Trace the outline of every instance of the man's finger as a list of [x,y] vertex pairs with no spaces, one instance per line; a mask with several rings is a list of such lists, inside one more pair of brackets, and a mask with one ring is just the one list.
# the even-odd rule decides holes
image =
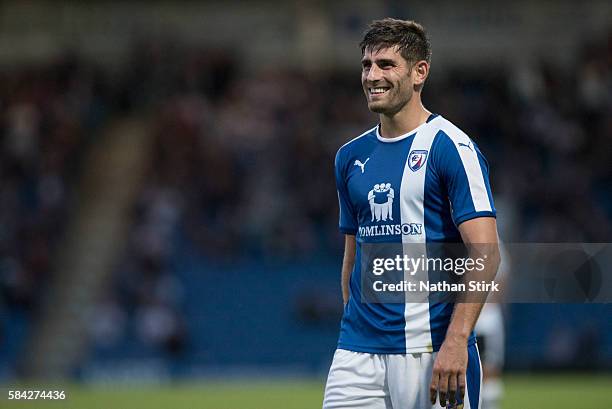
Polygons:
[[465,372],[461,372],[458,377],[458,384],[459,398],[461,402],[464,402],[465,393],[466,385],[466,377]]
[[439,381],[439,372],[434,369],[433,373],[432,374],[432,379],[430,385],[430,401],[433,406],[436,402],[436,398]]
[[449,389],[448,393],[449,407],[454,407],[456,401],[457,385],[457,381],[458,375],[454,373],[452,373],[449,379]]
[[440,404],[442,407],[446,407],[448,389],[449,379],[449,375],[446,371],[440,374],[440,379],[438,387]]

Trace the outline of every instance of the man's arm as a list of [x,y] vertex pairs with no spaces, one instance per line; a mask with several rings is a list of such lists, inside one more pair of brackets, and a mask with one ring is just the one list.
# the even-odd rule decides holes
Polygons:
[[[447,401],[454,406],[456,393],[458,390],[462,400],[465,395],[467,363],[468,359],[467,346],[468,339],[474,327],[486,298],[486,294],[466,294],[455,306],[451,320],[443,343],[438,353],[434,364],[430,389],[430,397],[432,404],[435,404],[437,394],[439,395],[440,405],[444,407]],[[487,277],[492,280],[498,268],[500,260],[498,244],[498,238],[495,218],[489,217],[482,217],[469,220],[460,224],[458,228],[461,234],[463,241],[469,249],[468,256],[473,259],[484,258],[484,270],[478,273],[479,277]],[[469,272],[463,275],[463,279],[474,278]]]
[[345,234],[345,245],[341,276],[341,282],[343,302],[345,306],[349,299],[349,285],[351,273],[353,269],[355,261],[356,245],[355,235]]

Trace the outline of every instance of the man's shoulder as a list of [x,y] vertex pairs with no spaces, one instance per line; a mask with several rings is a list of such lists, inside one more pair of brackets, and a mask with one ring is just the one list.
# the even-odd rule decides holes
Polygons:
[[460,160],[463,165],[467,162],[480,159],[486,163],[486,159],[476,142],[465,132],[452,122],[444,118],[440,118],[437,124],[436,138],[431,148],[430,155],[435,166],[443,166]]
[[370,129],[351,139],[347,142],[342,145],[338,150],[336,156],[336,162],[337,162],[346,158],[350,155],[350,153],[355,151],[366,145],[376,138],[375,136],[378,125]]
[[471,141],[470,137],[461,129],[459,127],[449,120],[440,116],[436,124],[439,129],[437,133],[444,139],[449,142],[452,142],[456,144],[460,142],[466,144]]

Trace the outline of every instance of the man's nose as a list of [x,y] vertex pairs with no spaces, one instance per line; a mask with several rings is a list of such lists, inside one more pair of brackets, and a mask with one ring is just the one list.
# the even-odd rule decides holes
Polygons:
[[382,71],[376,64],[372,64],[368,72],[367,79],[368,81],[373,82],[381,79],[381,75]]

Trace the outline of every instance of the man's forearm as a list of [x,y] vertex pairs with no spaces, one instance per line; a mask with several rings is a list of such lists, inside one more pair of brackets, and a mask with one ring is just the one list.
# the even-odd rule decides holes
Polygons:
[[356,249],[355,236],[347,235],[345,237],[345,247],[342,267],[341,278],[341,283],[343,303],[346,305],[348,302],[350,293],[349,290],[349,285],[351,273],[353,269],[355,261],[355,253]]
[[[466,342],[474,327],[484,304],[487,298],[488,292],[482,292],[476,293],[469,293],[461,294],[455,306],[445,339],[451,339],[455,341],[466,341]],[[463,275],[463,282],[467,285],[467,281],[484,281],[488,282],[494,280],[500,261],[499,247],[497,243],[489,244],[474,244],[468,245],[471,249],[468,256],[473,259],[479,258],[484,261],[484,269],[481,271],[473,270]]]
[[343,304],[347,305],[349,298],[349,283],[350,279],[351,271],[350,269],[345,268],[344,263],[343,264],[341,280],[342,292]]
[[450,340],[454,342],[467,342],[468,339],[475,325],[483,305],[482,303],[457,303],[455,306],[451,320],[446,334],[445,341]]

